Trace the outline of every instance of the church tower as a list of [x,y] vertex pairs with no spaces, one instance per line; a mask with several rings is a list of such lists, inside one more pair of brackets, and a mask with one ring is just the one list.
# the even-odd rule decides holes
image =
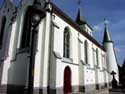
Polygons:
[[113,42],[108,31],[106,23],[105,24],[104,34],[103,45],[105,49],[107,54],[107,59],[106,57],[107,62],[107,66],[109,74],[109,82],[111,82],[113,78],[112,79],[113,75],[110,74],[113,72],[115,72],[116,73],[115,78],[119,83],[119,74],[117,60],[115,54],[114,47],[113,46]]
[[81,5],[80,7],[81,1],[79,0],[78,3],[78,10],[76,19],[76,23],[79,25],[82,30],[86,32],[90,35],[92,36],[92,31],[93,31],[91,27],[90,28],[90,24],[89,26],[88,24],[84,18],[83,15]]

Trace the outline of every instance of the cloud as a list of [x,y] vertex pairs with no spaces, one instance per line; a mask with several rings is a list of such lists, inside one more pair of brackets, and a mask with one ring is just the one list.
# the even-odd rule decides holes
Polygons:
[[117,47],[114,48],[116,52],[121,52],[121,49]]
[[[123,59],[125,58],[124,52],[125,54],[125,40],[124,35],[125,37],[125,31],[124,33],[125,29],[125,19],[121,19],[118,21],[114,21],[110,20],[112,21],[106,20],[105,23],[109,24],[108,25],[108,29],[112,39],[114,43],[114,48],[118,61],[118,63],[122,64],[123,63]],[[103,39],[104,26],[104,21],[101,22],[93,26],[94,33],[93,33],[95,38],[101,43]]]
[[124,52],[125,54],[125,46],[122,42],[122,44],[117,45],[114,47],[117,58],[119,64],[122,64],[125,57]]
[[93,26],[93,30],[97,32],[101,32],[103,27],[103,23],[99,23],[99,24]]
[[100,25],[95,25],[94,27],[93,25],[93,30],[99,32],[103,29],[102,28]]
[[125,34],[124,30],[125,32],[125,19],[122,19],[116,23],[112,23],[111,26],[111,31],[113,35],[113,37],[115,40],[116,41],[124,41],[125,43],[125,37],[124,39]]
[[111,22],[109,20],[105,19],[104,18],[104,23],[109,24]]
[[96,32],[100,32],[104,31],[104,23],[109,24],[111,22],[108,20],[104,20],[104,21],[97,24],[93,26],[93,30]]
[[110,32],[112,36],[112,38],[114,42],[116,55],[120,64],[122,64],[125,57],[124,52],[125,54],[125,36],[124,38],[125,34],[125,31],[124,33],[125,29],[125,19],[120,19],[120,20],[114,23],[112,23],[110,29],[111,27],[111,32]]
[[117,53],[121,53],[125,51],[125,45],[118,45],[114,47],[114,48]]

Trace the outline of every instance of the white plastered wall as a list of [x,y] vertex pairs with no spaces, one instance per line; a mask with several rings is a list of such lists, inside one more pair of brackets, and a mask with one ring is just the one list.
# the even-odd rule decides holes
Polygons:
[[[54,21],[59,28],[55,30],[54,31],[54,46],[53,51],[54,51],[60,54],[61,58],[62,59],[56,59],[56,62],[53,63],[57,63],[56,66],[56,83],[57,81],[56,86],[58,87],[62,87],[63,85],[63,77],[64,69],[66,66],[67,65],[71,68],[72,72],[72,77],[73,77],[72,81],[72,85],[79,85],[79,84],[83,85],[96,84],[95,80],[96,78],[95,74],[95,70],[93,70],[94,66],[93,68],[93,62],[92,49],[93,45],[95,46],[94,47],[99,49],[99,63],[103,63],[101,61],[101,53],[105,54],[105,53],[102,49],[98,47],[94,44],[91,41],[79,33],[78,32],[77,30],[68,24],[55,14],[55,18]],[[81,64],[82,67],[83,65],[83,74],[82,73],[81,71],[81,74],[78,73],[82,70],[79,70],[79,66],[78,49],[78,38],[83,44],[86,39],[88,42],[88,63],[91,64],[86,66]],[[71,38],[70,43],[71,47],[70,51],[72,52],[70,52],[71,56],[70,58],[71,60],[70,64],[65,62],[65,60],[63,58],[63,36],[64,28],[68,26],[70,29]],[[98,83],[104,83],[104,78],[102,78],[105,76],[103,76],[104,72],[102,71],[98,71],[98,80],[99,80]],[[84,57],[84,44],[81,50],[82,51],[81,58],[82,61],[85,62]],[[84,77],[84,81],[82,83],[78,83],[80,82],[79,75],[80,75],[84,75],[82,76]],[[101,65],[103,64],[100,64],[100,67],[102,67]],[[99,77],[101,75],[102,77]]]

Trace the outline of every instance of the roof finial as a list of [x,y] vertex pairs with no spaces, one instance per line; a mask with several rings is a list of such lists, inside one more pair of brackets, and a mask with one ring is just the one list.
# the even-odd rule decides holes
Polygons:
[[81,1],[81,0],[78,0],[78,4],[80,7]]
[[108,30],[107,26],[108,22],[104,17],[104,26],[105,24],[104,31],[104,35],[103,44],[106,42],[112,42],[112,40],[108,31]]
[[76,22],[80,25],[86,24],[85,23],[85,21],[83,17],[82,10],[80,4],[81,6],[81,0],[78,0],[77,4],[78,2],[78,11],[76,19]]
[[104,18],[104,25],[105,31],[109,31],[107,30],[108,28],[107,29],[108,20],[107,22],[106,18]]
[[107,22],[106,18],[104,18],[104,23],[106,29],[107,26]]
[[80,9],[81,1],[81,0],[78,0],[78,6]]

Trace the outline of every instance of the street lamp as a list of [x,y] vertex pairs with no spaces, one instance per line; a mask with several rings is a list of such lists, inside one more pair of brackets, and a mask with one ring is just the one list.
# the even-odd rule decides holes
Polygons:
[[40,22],[42,18],[44,18],[46,16],[45,12],[41,7],[40,5],[36,4],[32,5],[34,6],[29,6],[28,11],[29,16],[31,24],[31,28],[32,26],[31,31],[31,35],[30,50],[30,54],[29,69],[28,84],[28,94],[33,94],[33,84],[34,80],[33,82],[34,78],[34,66],[35,60],[36,46],[36,41],[35,41],[37,37],[35,36],[37,36],[37,32],[36,28]]

